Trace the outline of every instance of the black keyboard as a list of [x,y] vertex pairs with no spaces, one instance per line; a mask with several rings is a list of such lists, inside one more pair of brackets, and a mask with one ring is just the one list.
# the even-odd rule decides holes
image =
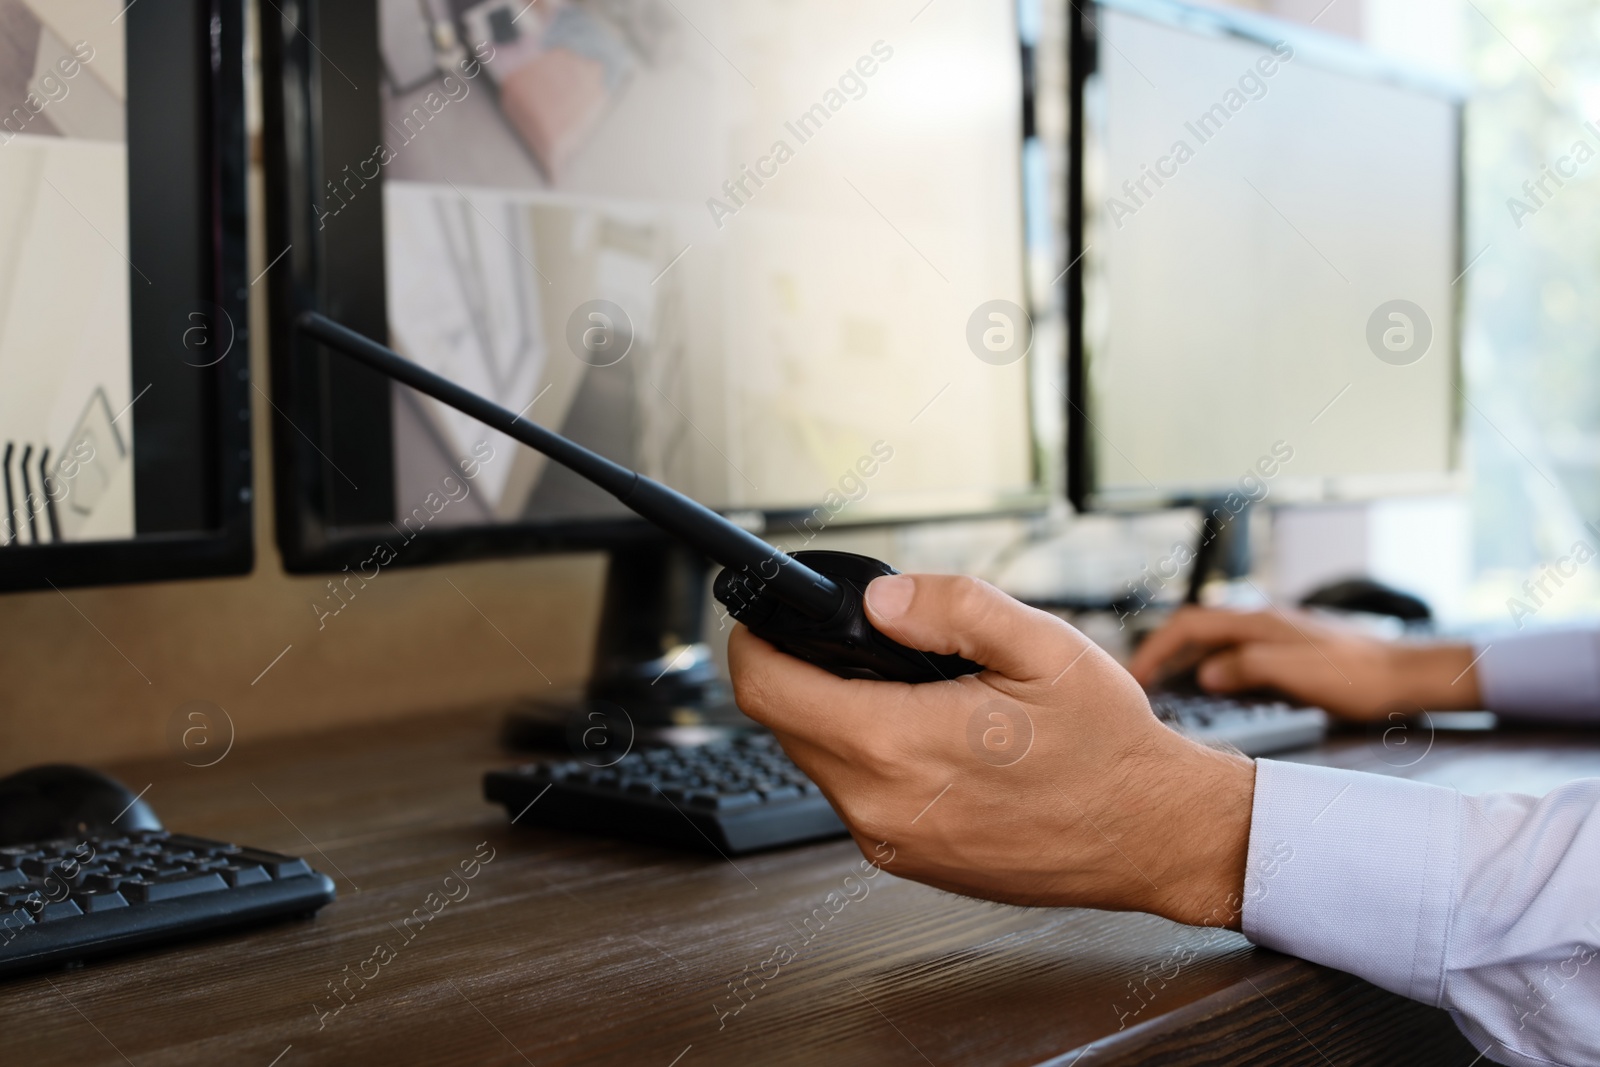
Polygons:
[[1152,709],[1158,718],[1172,728],[1201,742],[1222,742],[1236,747],[1247,756],[1257,756],[1316,744],[1326,735],[1329,721],[1326,712],[1318,708],[1297,706],[1281,701],[1234,698],[1176,691],[1155,691],[1148,694]]
[[283,916],[309,914],[335,898],[334,882],[301,859],[188,836],[158,831],[103,835],[0,848],[0,976]]
[[821,792],[785,754],[771,735],[756,734],[690,747],[637,749],[611,767],[577,760],[544,761],[485,775],[485,798],[504,804],[514,822],[734,855],[844,834],[846,830]]
[[[733,855],[845,834],[845,828],[819,790],[766,733],[695,746],[636,749],[614,765],[575,759],[541,761],[484,776],[485,798],[503,805],[514,822]],[[1275,701],[1230,698],[1183,692],[1160,691],[1149,694],[1152,709],[1165,724],[1202,742],[1225,742],[1252,756],[1314,744],[1326,734],[1328,719],[1324,711]]]

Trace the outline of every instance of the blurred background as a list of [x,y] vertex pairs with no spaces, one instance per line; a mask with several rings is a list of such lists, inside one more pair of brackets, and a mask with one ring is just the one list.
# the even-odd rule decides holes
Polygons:
[[[1371,504],[1326,517],[1329,534],[1317,544],[1330,553],[1343,543],[1376,574],[1403,585],[1422,566],[1432,571],[1435,610],[1456,624],[1512,625],[1507,599],[1527,596],[1521,586],[1581,539],[1597,543],[1584,524],[1600,516],[1600,299],[1600,203],[1594,196],[1594,167],[1585,166],[1530,216],[1514,217],[1511,199],[1533,205],[1522,187],[1582,140],[1600,142],[1584,125],[1600,116],[1600,5],[1578,2],[1479,0],[1299,0],[1251,7],[1289,20],[1311,22],[1378,50],[1461,78],[1471,91],[1466,111],[1463,357],[1468,404],[1462,416],[1471,488],[1459,496]],[[1600,571],[1584,567],[1528,625],[1595,614],[1600,607]],[[1292,562],[1283,577],[1291,588],[1309,580]]]
[[[1593,159],[1536,203],[1525,189],[1582,139],[1600,148],[1600,93],[1600,3],[1552,0],[1289,0],[1227,8],[1353,43],[1452,85],[1466,94],[1460,268],[1459,476],[1443,488],[1358,499],[1272,501],[1249,514],[1249,580],[1216,581],[1204,594],[1213,602],[1293,602],[1328,582],[1363,575],[1416,595],[1430,606],[1440,633],[1550,625],[1600,614],[1600,569],[1583,566],[1527,618],[1514,605],[1580,539],[1599,546],[1600,465],[1600,230]],[[247,576],[11,593],[0,616],[0,658],[10,682],[0,694],[0,749],[19,766],[72,745],[84,760],[161,751],[172,711],[198,698],[226,707],[242,734],[262,736],[449,708],[513,702],[589,678],[606,561],[592,550],[394,569],[351,606],[360,625],[317,625],[330,577],[286,569],[273,516],[272,400],[251,388],[255,568]],[[1078,514],[1062,499],[1063,368],[1035,358],[1027,371],[1033,453],[1014,432],[985,477],[1028,467],[1053,498],[1039,514],[827,531],[815,545],[864,551],[905,568],[975,572],[1020,595],[1053,602],[1114,649],[1127,641],[1115,611],[1078,612],[1122,598],[1194,523],[1188,509]],[[1030,54],[1032,136],[1015,162],[1027,207],[1026,276],[1005,281],[1031,304],[1037,350],[1060,344],[1065,316],[1054,283],[1071,264],[1065,235],[1069,2],[1021,0],[1013,16]],[[494,136],[467,139],[505,157],[484,176],[515,193],[582,181],[612,128],[591,129],[577,99],[564,127],[534,113],[462,119],[391,170],[396,204],[451,176],[474,122],[498,122]],[[258,10],[248,17],[250,198],[248,343],[252,381],[269,381],[267,292],[286,250],[266,236],[262,95]],[[653,32],[682,52],[700,49],[697,36],[651,29],[659,4],[575,4],[625,31],[607,44],[567,26],[601,56],[587,75],[591,102],[608,100],[614,82],[655,63]],[[667,239],[658,232],[626,284],[645,289],[691,231]],[[389,121],[401,123],[417,89],[392,68],[384,84]],[[804,469],[819,493],[857,451],[854,441]],[[123,382],[102,402],[72,410],[107,422],[134,397]],[[18,31],[6,41],[18,54],[6,69],[31,70],[39,41]],[[650,137],[651,124],[618,106],[607,119],[630,137]],[[0,0],[0,18],[19,28],[39,21],[25,0]],[[730,508],[745,504],[745,487],[722,472],[723,484],[703,490]],[[766,410],[734,408],[750,437],[759,438]],[[675,443],[705,461],[708,443],[678,426]],[[488,108],[489,82],[480,78],[459,113]],[[433,329],[400,299],[397,331]],[[73,136],[113,146],[123,132],[91,125]],[[925,429],[929,439],[960,429],[936,408]],[[460,5],[465,26],[491,17],[485,5]],[[385,41],[390,68],[403,65],[404,42]],[[128,521],[107,494],[107,530]],[[758,109],[729,119],[741,130],[769,114]],[[1182,599],[1182,580],[1159,591],[1163,606]],[[868,328],[846,339],[870,349],[878,335]],[[993,403],[1015,402],[1020,376]],[[890,96],[880,81],[861,108]],[[793,383],[776,382],[768,391],[782,401]],[[545,402],[572,405],[574,390]],[[139,408],[117,427],[137,425]]]

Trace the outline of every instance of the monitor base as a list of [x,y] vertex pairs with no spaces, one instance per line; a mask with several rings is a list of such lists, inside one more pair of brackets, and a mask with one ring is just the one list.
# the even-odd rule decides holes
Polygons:
[[509,710],[501,735],[508,748],[566,751],[588,762],[620,759],[631,747],[698,744],[760,729],[734,705],[730,684],[720,675],[710,648],[702,639],[711,565],[706,559],[662,539],[614,549],[610,554],[591,677],[581,691],[550,699],[528,699]]

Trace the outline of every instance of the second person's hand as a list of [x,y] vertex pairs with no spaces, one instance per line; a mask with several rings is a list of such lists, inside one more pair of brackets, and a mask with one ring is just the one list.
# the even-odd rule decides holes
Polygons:
[[1130,672],[1146,687],[1158,686],[1164,678],[1194,667],[1201,688],[1226,695],[1255,689],[1270,689],[1351,720],[1374,721],[1396,713],[1477,708],[1481,700],[1473,666],[1474,651],[1470,645],[1386,640],[1309,614],[1183,607],[1139,646],[1129,665]]

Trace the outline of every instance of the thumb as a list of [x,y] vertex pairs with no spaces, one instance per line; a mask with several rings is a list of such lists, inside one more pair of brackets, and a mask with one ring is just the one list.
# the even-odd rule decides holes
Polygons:
[[987,583],[969,577],[919,574],[879,577],[869,584],[865,596],[868,618],[878,630],[903,645],[923,651],[958,654],[1015,680],[1030,681],[1055,677],[1091,644],[1084,636],[1055,616],[1024,605]]

